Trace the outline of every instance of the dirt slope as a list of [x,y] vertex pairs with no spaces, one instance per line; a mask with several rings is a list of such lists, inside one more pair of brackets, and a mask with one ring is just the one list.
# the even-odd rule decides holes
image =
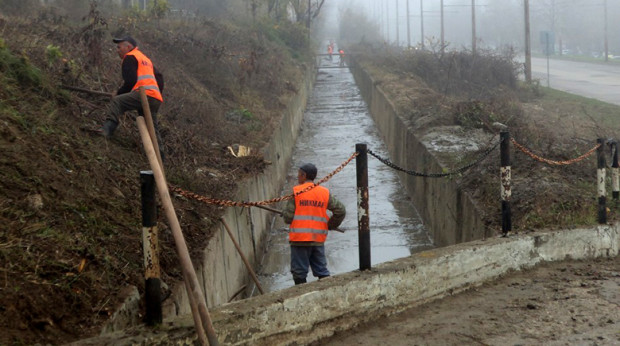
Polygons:
[[[64,15],[45,10],[33,19],[0,17],[0,246],[0,344],[62,343],[95,334],[122,298],[117,293],[127,285],[143,286],[142,267],[139,171],[148,168],[132,117],[128,115],[113,138],[108,140],[81,129],[100,125],[106,117],[107,98],[59,89],[61,83],[113,93],[120,84],[120,62],[110,38],[129,31],[137,40],[140,47],[165,75],[164,105],[160,112],[161,131],[167,156],[166,167],[170,183],[210,197],[230,198],[238,179],[261,171],[265,164],[259,154],[239,159],[231,156],[226,146],[244,144],[258,150],[269,137],[287,99],[296,92],[294,83],[306,67],[307,40],[303,28],[258,23],[253,27],[202,19],[149,21],[131,16],[106,16],[93,7],[81,22],[73,23]],[[220,213],[220,209],[177,198],[174,202],[194,260],[199,260],[197,254],[208,239],[210,226]],[[170,232],[164,226],[162,232],[162,262],[164,283],[181,278]]]

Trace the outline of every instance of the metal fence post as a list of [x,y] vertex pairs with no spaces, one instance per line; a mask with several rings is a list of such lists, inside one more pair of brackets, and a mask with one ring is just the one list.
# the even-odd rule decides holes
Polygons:
[[160,275],[160,268],[158,254],[158,243],[157,210],[155,196],[155,179],[152,171],[140,171],[141,191],[142,213],[142,236],[145,272],[145,304],[146,308],[145,323],[150,326],[162,324],[161,284]]
[[603,224],[607,223],[606,201],[605,176],[606,172],[605,169],[606,163],[604,155],[604,139],[600,138],[596,142],[601,146],[597,149],[598,163],[597,173],[598,199],[598,220],[599,224]]
[[371,256],[370,241],[369,218],[369,205],[368,182],[367,148],[367,145],[358,143],[356,146],[356,151],[358,155],[356,159],[357,187],[358,225],[359,258],[360,266],[360,270],[367,270],[371,269]]
[[617,203],[620,198],[620,166],[618,160],[618,143],[615,139],[611,145],[613,151],[611,171],[612,177],[612,196],[613,200]]
[[501,204],[502,226],[502,233],[504,237],[512,230],[511,219],[510,199],[511,197],[511,177],[510,146],[510,135],[508,131],[502,131],[500,134],[500,156],[501,166],[500,170],[501,188]]

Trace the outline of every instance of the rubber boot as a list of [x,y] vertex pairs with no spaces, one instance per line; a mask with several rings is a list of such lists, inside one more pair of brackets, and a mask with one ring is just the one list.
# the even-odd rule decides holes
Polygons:
[[331,275],[325,275],[323,276],[318,276],[318,279],[321,280],[321,279],[329,277]]
[[113,134],[115,130],[118,126],[118,122],[109,119],[107,120],[106,120],[102,127],[102,133],[106,138],[110,138]]
[[306,283],[306,279],[304,278],[294,278],[295,285],[298,285]]

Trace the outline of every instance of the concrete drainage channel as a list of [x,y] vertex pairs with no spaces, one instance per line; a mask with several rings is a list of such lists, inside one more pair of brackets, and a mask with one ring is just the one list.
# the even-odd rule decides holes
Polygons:
[[[431,186],[419,181],[406,182],[408,191],[444,191],[444,193],[426,193],[422,196],[411,196],[426,223],[431,225],[436,244],[452,244],[466,241],[470,242],[422,252],[409,257],[374,266],[371,271],[341,274],[327,279],[232,303],[225,304],[230,294],[248,282],[245,270],[230,242],[224,242],[224,230],[211,242],[205,251],[209,254],[198,274],[205,284],[211,315],[219,341],[223,344],[304,344],[313,342],[372,319],[391,314],[483,283],[507,272],[531,267],[542,261],[562,260],[568,258],[581,259],[605,256],[617,256],[620,241],[618,225],[514,236],[509,238],[490,238],[484,232],[477,213],[470,203],[469,197],[462,194],[453,186]],[[75,343],[81,345],[175,345],[194,344],[195,335],[184,286],[178,285],[175,289],[175,299],[168,305],[165,324],[154,331],[139,325]],[[232,209],[226,214],[227,222],[238,229],[237,236],[244,251],[249,257],[262,246],[268,218],[267,213]],[[356,77],[364,95],[371,98],[370,104],[381,132],[405,128],[393,111],[389,112],[389,100],[372,86],[372,80],[361,83],[358,70]],[[276,138],[265,151],[265,159],[288,160],[300,121],[293,117],[283,124]],[[266,175],[271,177],[269,184],[250,181],[239,199],[258,200],[278,194],[277,181],[283,181],[289,163],[277,165],[279,169]],[[434,211],[440,197],[448,201],[446,207],[458,211],[450,220]],[[405,152],[392,151],[403,147],[402,143],[387,142],[392,157],[406,157]],[[421,143],[407,133],[394,136],[408,143]],[[475,240],[487,236],[485,241]],[[413,190],[408,184],[415,184]],[[305,98],[299,104],[305,104]]]

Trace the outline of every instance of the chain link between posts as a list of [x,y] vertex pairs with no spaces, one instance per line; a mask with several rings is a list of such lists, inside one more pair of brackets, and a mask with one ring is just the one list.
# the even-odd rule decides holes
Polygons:
[[556,161],[548,159],[543,158],[533,153],[522,145],[517,142],[514,138],[511,138],[511,141],[515,147],[521,151],[528,156],[537,161],[545,163],[551,165],[558,165],[556,166],[565,165],[569,165],[583,160],[594,153],[601,145],[600,143],[594,147],[584,154],[576,158],[568,160],[560,161]]
[[[398,171],[403,172],[409,175],[421,177],[434,178],[438,178],[450,176],[460,174],[479,163],[483,160],[495,149],[496,149],[503,140],[503,138],[495,144],[496,145],[491,146],[484,151],[477,159],[470,163],[453,171],[444,173],[422,173],[411,170],[407,170],[395,164],[388,159],[380,156],[369,149],[367,151],[370,155],[376,158],[381,162],[387,166]],[[496,137],[494,136],[489,143]]]
[[296,196],[311,190],[317,186],[322,184],[331,179],[334,175],[338,173],[355,158],[359,153],[355,152],[337,168],[314,184],[307,187],[299,192],[267,200],[251,202],[226,200],[217,199],[199,195],[181,188],[169,185],[170,190],[187,198],[199,201],[207,204],[231,207],[242,207],[261,206],[278,203],[279,202],[292,199]]

